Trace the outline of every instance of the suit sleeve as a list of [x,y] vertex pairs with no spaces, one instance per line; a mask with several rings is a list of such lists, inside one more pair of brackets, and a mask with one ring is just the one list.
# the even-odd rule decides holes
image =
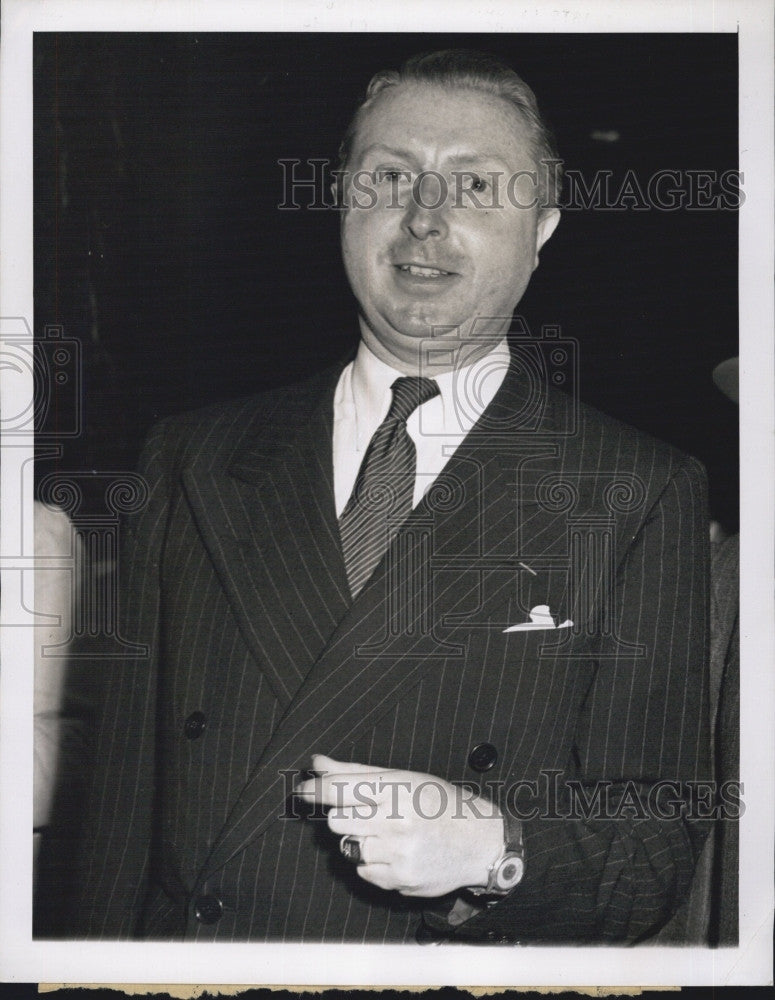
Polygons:
[[631,645],[614,655],[600,655],[594,680],[584,702],[567,768],[555,781],[556,796],[548,812],[545,805],[537,816],[523,820],[526,873],[520,885],[509,895],[463,925],[459,936],[509,940],[587,940],[633,942],[649,936],[665,923],[688,892],[695,863],[708,828],[709,764],[707,637],[708,539],[705,478],[700,464],[689,459],[674,474],[619,559],[612,598],[616,637],[641,646],[641,655],[632,655]]
[[126,523],[119,560],[119,634],[122,639],[145,647],[142,653],[95,664],[105,674],[103,711],[97,720],[94,777],[88,808],[81,871],[81,896],[73,922],[77,935],[95,938],[132,938],[147,886],[155,773],[155,755],[159,566],[166,526],[168,489],[163,456],[164,435],[161,424],[148,439],[139,468],[148,489],[148,502]]

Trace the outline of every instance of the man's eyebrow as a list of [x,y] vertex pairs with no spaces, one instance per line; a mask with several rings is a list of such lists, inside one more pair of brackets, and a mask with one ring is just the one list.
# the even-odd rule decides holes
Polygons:
[[[500,154],[484,151],[467,150],[454,153],[445,158],[445,162],[460,166],[471,166],[489,164],[495,164],[508,170],[508,165]],[[417,161],[417,155],[411,151],[389,146],[380,142],[371,144],[363,149],[361,156],[364,157],[373,153],[384,153],[391,156],[408,161]]]
[[361,155],[365,156],[371,153],[378,152],[386,153],[389,155],[405,159],[415,159],[415,155],[407,150],[403,150],[388,146],[382,143],[373,143],[363,149]]
[[498,154],[487,152],[472,151],[454,154],[447,158],[449,163],[460,165],[468,165],[497,164],[503,167],[508,168],[506,161]]

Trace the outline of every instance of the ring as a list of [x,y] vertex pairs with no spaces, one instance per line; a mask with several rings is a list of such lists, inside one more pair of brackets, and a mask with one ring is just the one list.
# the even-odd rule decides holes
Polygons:
[[363,864],[361,849],[361,838],[351,835],[345,835],[340,840],[340,852],[347,860],[356,865]]

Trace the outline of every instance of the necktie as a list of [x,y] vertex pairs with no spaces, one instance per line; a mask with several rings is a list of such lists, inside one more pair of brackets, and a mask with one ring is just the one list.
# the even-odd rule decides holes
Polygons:
[[360,468],[353,491],[339,519],[339,526],[349,586],[353,597],[357,596],[412,508],[416,468],[416,449],[407,431],[406,421],[418,406],[439,394],[439,388],[435,381],[421,377],[400,377],[392,385],[392,401],[387,415],[372,437]]

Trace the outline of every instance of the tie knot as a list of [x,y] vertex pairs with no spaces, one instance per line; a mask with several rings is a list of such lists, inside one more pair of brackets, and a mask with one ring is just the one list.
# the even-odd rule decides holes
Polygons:
[[399,377],[391,386],[393,397],[386,419],[395,419],[405,422],[414,411],[421,405],[439,394],[439,387],[434,380],[423,377]]

